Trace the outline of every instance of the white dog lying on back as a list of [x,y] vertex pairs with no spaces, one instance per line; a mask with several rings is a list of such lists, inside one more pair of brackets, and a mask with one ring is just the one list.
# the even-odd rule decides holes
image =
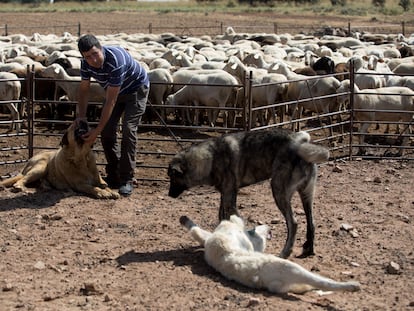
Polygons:
[[316,289],[328,291],[357,291],[361,288],[359,282],[338,282],[311,272],[291,261],[269,254],[262,253],[266,246],[266,238],[270,228],[266,225],[260,225],[251,230],[246,230],[242,218],[232,214],[229,221],[223,219],[213,233],[203,230],[185,216],[180,217],[180,223],[188,229],[191,235],[204,249],[207,263],[227,278],[238,282],[249,287],[267,290],[276,293],[302,293]]

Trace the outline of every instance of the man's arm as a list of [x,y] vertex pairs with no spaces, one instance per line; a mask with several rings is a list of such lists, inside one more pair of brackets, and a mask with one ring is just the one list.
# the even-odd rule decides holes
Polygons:
[[120,87],[114,87],[108,86],[106,92],[106,98],[104,106],[103,106],[99,122],[96,128],[90,131],[82,137],[86,142],[93,143],[96,139],[99,134],[100,134],[107,123],[112,113],[114,106],[115,106],[120,89]]
[[105,103],[102,110],[99,122],[96,128],[99,132],[100,133],[103,129],[107,123],[112,113],[114,107],[116,103],[118,95],[120,90],[120,86],[116,87],[108,86],[106,90],[106,98]]

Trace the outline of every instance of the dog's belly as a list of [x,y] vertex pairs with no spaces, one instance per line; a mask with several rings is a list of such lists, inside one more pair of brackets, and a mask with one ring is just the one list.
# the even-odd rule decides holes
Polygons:
[[250,185],[269,179],[271,175],[271,169],[263,169],[255,168],[251,169],[246,169],[240,176],[239,185],[240,187],[244,187]]

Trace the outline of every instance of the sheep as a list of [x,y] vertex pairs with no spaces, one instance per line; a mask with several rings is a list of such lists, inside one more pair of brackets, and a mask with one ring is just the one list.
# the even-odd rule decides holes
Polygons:
[[[299,99],[300,92],[303,88],[307,87],[309,77],[308,76],[296,73],[290,69],[288,65],[282,61],[280,61],[273,64],[269,71],[271,73],[278,73],[282,74],[287,77],[288,81],[288,87],[284,97],[284,101],[295,101]],[[281,115],[281,121],[283,121],[283,115]],[[296,110],[297,105],[293,108]],[[293,110],[292,114],[296,113]]]
[[[56,80],[56,86],[62,88],[65,92],[67,96],[69,101],[78,101],[80,77],[76,77],[68,75],[64,68],[60,64],[54,63],[44,69],[40,72],[40,76],[44,78],[51,78]],[[103,102],[105,98],[105,90],[99,85],[95,83],[91,83],[91,88],[89,94],[89,101],[96,102]]]
[[[197,75],[193,76],[189,82],[189,84],[197,84],[195,85],[186,85],[178,91],[168,96],[166,100],[166,105],[189,105],[213,107],[218,107],[223,108],[227,106],[233,106],[236,101],[238,81],[234,76],[226,72]],[[208,119],[210,126],[215,126],[216,121],[219,113],[218,109],[208,109]],[[195,114],[194,122],[190,122],[192,121],[187,110],[187,120],[190,124],[194,124],[198,125],[198,113]],[[227,127],[227,118],[225,113],[223,118],[224,120],[223,124]],[[235,120],[231,120],[232,123]]]
[[[156,68],[148,71],[148,75],[151,85],[148,100],[151,106],[155,105],[159,106],[164,104],[166,97],[172,93],[172,88],[173,78],[169,70],[164,68]],[[153,110],[159,111],[160,108],[151,107],[151,109],[147,109],[146,114],[150,123],[152,121],[152,117]],[[162,108],[161,113],[161,117],[166,121],[166,110]]]
[[414,56],[410,56],[402,58],[389,59],[387,62],[388,67],[393,71],[397,66],[403,63],[414,63]]
[[196,75],[204,74],[217,73],[222,72],[225,70],[217,69],[194,69],[190,68],[188,69],[185,68],[178,70],[172,74],[173,82],[174,82],[173,89],[172,91],[175,93],[191,80],[192,77]]
[[149,64],[149,68],[150,70],[158,68],[162,68],[169,69],[169,70],[173,67],[169,61],[167,59],[159,57],[152,60]]
[[[366,151],[363,145],[367,131],[373,121],[405,122],[408,124],[403,132],[407,129],[411,135],[411,124],[414,112],[414,91],[406,87],[385,87],[369,90],[369,94],[362,94],[357,85],[354,85],[354,110],[354,119],[361,122],[360,130],[359,143],[361,146],[359,150],[359,154],[365,154]],[[337,90],[337,94],[350,92],[350,81],[345,79]],[[349,94],[338,95],[338,101],[345,104],[349,99]],[[408,146],[409,136],[403,136],[402,146]],[[398,153],[400,157],[403,153],[403,151],[401,148]]]
[[[263,76],[259,84],[254,84],[252,88],[252,106],[255,108],[265,105],[272,105],[278,101],[282,101],[283,97],[284,97],[288,87],[287,79],[284,75],[275,73],[270,73]],[[254,111],[252,117],[252,121],[255,122],[258,120],[261,126],[269,124],[271,120],[275,118],[275,110],[272,106],[272,108],[267,109],[267,113],[261,113],[258,111]],[[277,114],[280,118],[284,113],[283,108],[280,107]]]
[[246,66],[250,66],[258,68],[262,68],[266,69],[268,68],[270,64],[269,64],[264,60],[263,53],[261,52],[257,52],[255,53],[250,53],[245,56],[242,60],[242,63],[246,65]]
[[[329,77],[324,77],[307,81],[303,81],[301,89],[298,98],[301,102],[297,102],[294,106],[293,110],[294,112],[292,119],[295,119],[296,110],[300,119],[304,109],[316,113],[322,113],[326,114],[330,112],[334,112],[339,111],[339,104],[336,99],[336,96],[323,98],[319,99],[313,99],[316,97],[320,97],[332,95],[336,94],[338,87],[339,89],[340,84],[339,80],[331,76],[327,76]],[[331,125],[332,123],[332,117],[328,115],[328,124]],[[331,137],[333,134],[333,128],[329,127]],[[301,101],[308,98],[308,101]]]
[[393,69],[393,73],[398,75],[413,74],[414,72],[414,63],[402,63]]
[[[72,101],[78,101],[80,80],[80,77],[72,76],[68,75],[64,68],[60,64],[54,63],[47,67],[39,73],[40,77],[54,79],[56,87],[54,100],[57,100],[57,95],[60,88],[66,93],[67,100]],[[98,102],[103,103],[105,98],[105,91],[99,84],[95,83],[91,83],[88,100],[92,102]],[[96,116],[91,116],[92,119]]]
[[316,72],[318,74],[333,74],[335,71],[335,64],[331,57],[326,56],[322,56],[322,57],[316,60],[311,66]]
[[[172,74],[173,82],[172,89],[172,93],[175,93],[189,83],[192,77],[196,75],[223,72],[223,70],[219,69],[196,69],[192,67],[186,67],[179,70],[178,70]],[[188,109],[181,109],[176,113],[183,119],[184,119],[183,115],[188,115],[189,111],[185,111]]]
[[17,101],[15,102],[9,102],[5,104],[10,109],[12,123],[10,128],[11,130],[15,129],[18,134],[21,130],[20,118],[21,116],[19,110],[17,106],[18,101],[20,101],[21,89],[21,84],[16,74],[8,72],[0,72],[0,101]]
[[293,72],[297,73],[297,74],[309,76],[315,76],[319,74],[311,67],[309,66],[305,66],[307,67],[302,67],[294,69]]
[[224,65],[223,70],[231,74],[237,78],[240,82],[244,81],[245,75],[250,73],[248,72],[252,72],[253,79],[256,79],[256,82],[259,83],[264,75],[265,75],[269,72],[265,69],[247,66],[238,58],[234,56],[231,56],[225,66]]
[[[268,73],[266,69],[251,67],[245,65],[236,57],[231,57],[223,70],[225,70],[235,76],[239,81],[243,81],[244,75],[251,71],[252,73],[252,85],[254,86],[252,92],[252,102],[254,107],[258,107],[260,103],[267,105],[273,105],[276,99],[281,99],[280,96],[284,97],[287,92],[288,84],[286,83],[279,84],[279,82],[283,82],[287,81],[286,75],[276,72]],[[254,123],[258,119],[260,124],[263,125],[268,124],[274,116],[274,109],[268,109],[268,116],[266,117],[258,112],[253,113],[252,119]],[[278,114],[281,119],[283,119],[283,109],[279,108]],[[276,85],[263,86],[259,86],[264,83],[276,83]]]
[[162,55],[161,58],[166,59],[172,66],[183,67],[188,67],[194,64],[192,62],[190,59],[184,52],[176,50],[169,50]]
[[[355,78],[355,82],[360,89],[370,89],[384,87],[386,83],[386,78],[382,75],[378,75],[377,71],[370,69],[366,69],[365,66],[368,66],[368,62],[367,62],[369,58],[357,55],[349,58],[349,63],[352,63],[354,66]],[[372,64],[371,67],[372,69]]]

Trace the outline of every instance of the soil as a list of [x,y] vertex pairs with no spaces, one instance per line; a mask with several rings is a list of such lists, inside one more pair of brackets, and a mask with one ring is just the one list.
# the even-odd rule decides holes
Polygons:
[[[177,199],[168,197],[168,183],[160,181],[140,181],[131,196],[117,200],[101,201],[72,192],[34,190],[26,194],[13,193],[7,190],[0,191],[0,310],[6,310],[200,310],[353,310],[414,310],[414,260],[413,239],[414,199],[412,184],[414,180],[414,163],[393,161],[339,161],[320,165],[314,205],[316,232],[315,256],[298,259],[305,237],[306,221],[298,196],[293,197],[293,204],[298,221],[298,234],[294,252],[290,259],[313,271],[337,280],[358,280],[362,285],[361,291],[353,293],[332,293],[324,295],[314,291],[303,295],[277,295],[244,287],[224,278],[205,263],[202,251],[179,224],[180,216],[187,215],[204,228],[213,230],[218,221],[219,194],[210,187],[193,188]],[[262,223],[270,224],[273,236],[268,242],[267,253],[279,254],[286,237],[285,221],[273,201],[268,182],[241,189],[238,198],[238,206],[249,227]],[[97,14],[89,14],[85,17],[78,13],[56,14],[42,20],[42,24],[79,20],[89,22],[92,30],[98,23],[101,27],[109,18]],[[40,15],[19,15],[19,20],[31,25]],[[16,21],[16,15],[0,14],[3,24]],[[132,17],[132,13],[123,17],[125,22]],[[149,16],[133,16],[143,20]],[[2,176],[7,168],[1,167]],[[110,19],[115,22],[116,13]]]

